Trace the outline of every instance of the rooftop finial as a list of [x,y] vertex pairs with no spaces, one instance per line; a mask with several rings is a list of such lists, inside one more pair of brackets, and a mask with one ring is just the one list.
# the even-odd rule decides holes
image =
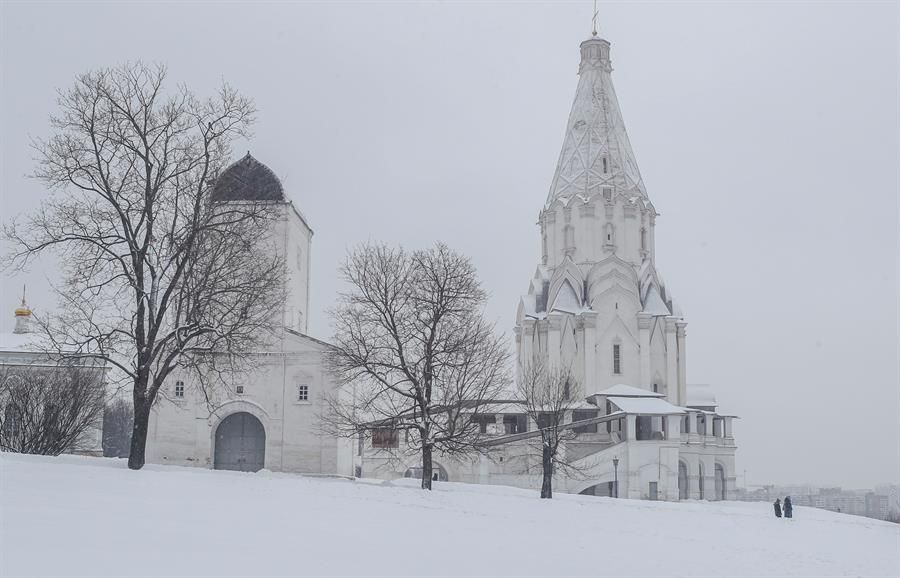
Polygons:
[[21,306],[15,309],[15,314],[16,324],[13,333],[18,334],[27,333],[31,331],[30,326],[30,319],[32,312],[26,303],[25,296],[25,287],[23,284],[23,292]]
[[597,4],[597,0],[594,0],[594,9],[592,19],[592,37],[596,37],[598,33],[597,28],[597,19],[598,13]]

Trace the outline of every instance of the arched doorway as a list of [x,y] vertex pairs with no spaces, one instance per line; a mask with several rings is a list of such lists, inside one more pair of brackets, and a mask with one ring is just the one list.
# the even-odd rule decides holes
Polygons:
[[717,500],[725,500],[726,488],[724,467],[716,462],[714,469],[715,477],[715,496]]
[[610,481],[597,484],[589,487],[578,493],[581,495],[587,495],[605,497],[614,497],[615,493],[614,482]]
[[254,472],[258,471],[264,467],[266,436],[262,423],[252,414],[245,412],[238,412],[230,415],[223,420],[216,429],[215,440],[214,469]]
[[[449,477],[445,469],[437,462],[432,462],[432,471],[433,481],[448,481]],[[423,471],[423,467],[410,467],[405,471],[404,476],[406,478],[422,479]]]
[[678,479],[679,499],[682,500],[688,499],[689,495],[688,478],[688,472],[687,465],[683,461],[679,461],[678,472]]

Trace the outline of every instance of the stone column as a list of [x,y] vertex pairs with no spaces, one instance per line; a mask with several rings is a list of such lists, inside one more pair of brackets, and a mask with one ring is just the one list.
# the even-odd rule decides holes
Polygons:
[[584,351],[584,382],[582,385],[584,395],[588,395],[597,391],[599,391],[600,387],[596,380],[596,314],[587,314],[583,317]]
[[639,312],[637,315],[638,319],[640,358],[640,381],[641,385],[644,389],[651,390],[651,375],[650,342],[650,333],[652,317],[649,313]]
[[715,462],[713,457],[709,456],[703,456],[704,472],[704,499],[712,501],[717,499],[716,495],[715,478]]
[[679,451],[677,447],[667,447],[660,450],[661,469],[661,478],[659,481],[659,491],[660,499],[670,501],[678,501],[679,497],[678,482],[678,463]]
[[637,210],[635,206],[630,204],[626,201],[623,206],[624,226],[622,247],[623,251],[619,253],[620,257],[629,262],[639,264],[641,260],[640,255],[640,224],[637,218]]
[[521,354],[518,360],[520,366],[527,366],[533,362],[533,343],[536,323],[533,319],[525,319],[522,323],[521,332],[517,336],[517,340],[520,340],[520,350]]
[[677,398],[676,405],[682,406],[687,403],[686,385],[686,328],[687,322],[680,320],[676,322],[677,347],[678,355],[678,369],[677,374],[678,378],[677,389]]
[[689,499],[693,499],[696,500],[700,498],[700,489],[699,460],[695,455],[690,458],[685,460],[688,468],[689,494]]
[[630,414],[625,416],[625,434],[624,439],[631,441],[636,439],[636,415]]
[[549,367],[555,369],[560,368],[560,338],[562,318],[558,315],[548,317],[548,341]]
[[667,440],[679,441],[681,440],[680,427],[682,415],[669,415],[665,417],[667,423],[666,427],[667,431]]
[[599,261],[602,257],[595,253],[594,249],[601,246],[597,242],[597,231],[598,227],[595,223],[595,206],[592,201],[591,203],[579,205],[578,217],[578,221],[576,229],[576,243],[579,248],[579,258],[583,260]]
[[544,211],[542,215],[543,221],[544,231],[547,241],[547,253],[549,261],[547,264],[550,266],[555,266],[559,263],[561,254],[561,249],[558,237],[559,237],[558,228],[556,225],[556,209],[552,208]]
[[667,400],[676,405],[679,405],[678,396],[678,359],[676,335],[676,326],[677,322],[676,318],[670,316],[665,318],[666,354],[666,370]]
[[522,327],[518,325],[514,327],[516,355],[516,360],[515,375],[517,384],[521,379],[521,361],[523,360],[522,351]]
[[479,456],[478,475],[478,483],[484,484],[489,483],[491,466],[489,459],[484,455]]

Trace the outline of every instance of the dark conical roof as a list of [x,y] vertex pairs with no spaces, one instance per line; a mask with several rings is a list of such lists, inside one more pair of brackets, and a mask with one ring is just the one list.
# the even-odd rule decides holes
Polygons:
[[286,201],[282,185],[275,173],[265,165],[257,160],[248,152],[246,156],[226,168],[218,178],[213,188],[212,195],[213,201]]

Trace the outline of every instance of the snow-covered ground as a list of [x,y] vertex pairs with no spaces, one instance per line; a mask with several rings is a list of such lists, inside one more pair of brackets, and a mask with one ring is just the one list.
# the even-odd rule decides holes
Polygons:
[[442,483],[431,494],[414,489],[406,479],[388,484],[265,473],[251,474],[150,466],[139,472],[128,471],[123,461],[69,456],[53,458],[0,454],[0,576],[232,576],[359,575],[601,576],[900,576],[900,525],[798,506],[793,521],[775,519],[768,503],[646,502],[562,494],[551,501],[539,500],[536,493],[512,488]]

